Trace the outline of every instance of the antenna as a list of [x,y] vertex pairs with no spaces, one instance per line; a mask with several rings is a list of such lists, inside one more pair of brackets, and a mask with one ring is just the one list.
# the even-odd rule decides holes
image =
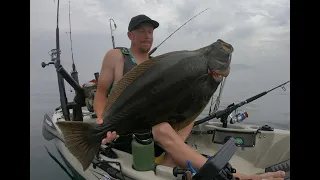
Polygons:
[[78,74],[74,61],[73,50],[72,42],[71,29],[71,24],[70,9],[70,0],[69,3],[69,32],[65,32],[68,34],[69,33],[71,48],[72,62],[72,66],[71,77],[78,83],[79,83]]
[[[109,20],[110,26],[111,36],[113,48],[115,49],[115,43],[113,33],[113,31],[115,31],[117,27],[115,22],[112,18],[110,19]],[[115,29],[112,29],[111,20],[113,22],[114,28]]]

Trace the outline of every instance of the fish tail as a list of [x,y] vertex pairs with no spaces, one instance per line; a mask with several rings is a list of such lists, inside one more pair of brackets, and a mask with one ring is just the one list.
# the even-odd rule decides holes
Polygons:
[[94,125],[92,124],[82,122],[70,121],[65,121],[63,122],[58,122],[56,123],[60,130],[61,130],[65,140],[65,144],[66,146],[73,155],[78,159],[82,166],[84,171],[89,168],[90,165],[95,156],[99,151],[101,144],[101,140],[94,132]]

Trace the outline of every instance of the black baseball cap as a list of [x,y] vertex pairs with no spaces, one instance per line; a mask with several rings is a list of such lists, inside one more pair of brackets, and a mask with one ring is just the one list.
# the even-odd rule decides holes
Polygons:
[[143,14],[141,14],[131,18],[128,28],[128,31],[131,31],[137,28],[140,24],[145,23],[150,23],[153,27],[155,30],[159,25],[159,23],[157,21],[153,20],[147,16]]

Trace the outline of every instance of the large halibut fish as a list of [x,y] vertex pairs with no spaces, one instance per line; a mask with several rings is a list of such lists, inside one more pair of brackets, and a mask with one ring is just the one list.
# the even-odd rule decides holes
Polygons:
[[107,100],[103,116],[104,124],[89,123],[73,121],[64,121],[56,123],[61,130],[65,140],[66,145],[70,152],[80,161],[84,171],[89,167],[94,157],[98,152],[103,138],[105,138],[108,131],[116,131],[119,136],[147,129],[151,129],[153,126],[163,122],[167,122],[177,131],[189,125],[202,111],[206,106],[219,85],[223,77],[228,76],[230,69],[231,55],[233,51],[233,46],[219,39],[217,41],[208,46],[192,51],[177,51],[164,54],[145,61],[132,69],[123,76],[116,84]]

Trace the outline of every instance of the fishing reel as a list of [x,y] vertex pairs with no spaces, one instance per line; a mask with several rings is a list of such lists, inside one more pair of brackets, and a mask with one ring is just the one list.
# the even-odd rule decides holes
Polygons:
[[245,110],[239,110],[237,109],[235,110],[229,114],[227,121],[229,121],[230,124],[240,123],[247,118],[248,118],[248,112]]
[[248,115],[247,111],[243,110],[242,111],[238,111],[238,109],[239,105],[236,105],[233,103],[228,106],[227,107],[226,109],[219,112],[217,113],[221,113],[217,115],[217,118],[220,118],[220,122],[222,123],[224,128],[227,128],[228,121],[231,124],[240,123],[245,119],[249,116]]
[[60,54],[61,53],[60,49],[59,51],[56,49],[53,49],[47,53],[51,56],[51,61],[53,61],[48,63],[42,62],[41,64],[42,68],[46,68],[45,67],[50,65],[51,64],[55,64],[55,63],[57,59],[58,53]]
[[52,62],[47,63],[43,62],[41,64],[42,68],[46,68],[44,67],[51,65],[49,64],[54,64],[56,63]]

